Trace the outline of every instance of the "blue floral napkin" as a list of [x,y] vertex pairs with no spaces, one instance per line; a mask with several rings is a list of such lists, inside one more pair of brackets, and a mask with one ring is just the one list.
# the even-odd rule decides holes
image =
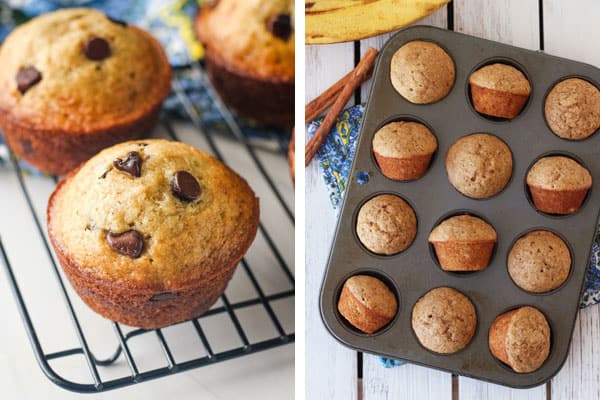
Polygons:
[[[322,147],[317,153],[317,157],[324,182],[329,195],[332,207],[336,209],[341,205],[357,143],[364,110],[364,105],[358,105],[345,110],[341,114]],[[600,302],[600,241],[600,225],[594,241],[589,267],[586,274],[585,287],[579,307],[583,308]],[[309,123],[307,127],[308,136],[312,137],[322,122],[322,118]],[[381,358],[382,364],[387,368],[403,364],[402,361]]]

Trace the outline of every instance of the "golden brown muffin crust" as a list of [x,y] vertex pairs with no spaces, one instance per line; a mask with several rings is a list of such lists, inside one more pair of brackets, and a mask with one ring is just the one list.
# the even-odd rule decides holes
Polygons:
[[[212,57],[220,58],[225,65],[242,74],[246,74],[261,79],[270,79],[278,81],[293,81],[295,72],[294,23],[294,2],[290,0],[246,0],[242,1],[230,0],[220,0],[213,6],[206,6],[201,9],[196,22],[196,29],[200,39]],[[269,20],[281,14],[290,15],[292,26],[291,34],[288,39],[283,39],[274,35],[269,28]]]
[[578,190],[591,188],[592,184],[592,177],[588,170],[572,159],[564,156],[551,156],[539,159],[532,167],[527,174],[527,184],[539,187],[544,189],[561,191],[564,190]]
[[447,219],[434,228],[429,237],[429,242],[458,241],[496,241],[497,237],[496,231],[491,225],[479,218],[469,215],[459,215]]
[[508,272],[517,285],[525,290],[537,293],[546,292],[557,288],[564,283],[568,276],[571,268],[571,256],[568,247],[561,238],[549,231],[538,230],[529,233],[517,240],[510,251],[508,258]]
[[513,66],[498,63],[484,66],[473,73],[470,78],[469,82],[478,86],[519,95],[528,96],[531,91],[531,87],[527,79],[523,73]]
[[582,140],[588,137],[600,128],[600,90],[589,82],[578,78],[571,78],[562,81],[553,87],[547,96],[545,103],[545,116],[549,126],[554,133],[560,137],[572,140]]
[[488,198],[502,191],[509,181],[512,174],[512,155],[510,149],[503,141],[492,135],[484,133],[478,133],[462,137],[451,146],[446,154],[445,165],[450,183],[460,192],[469,197],[476,198]]
[[396,51],[392,58],[390,71],[392,84],[396,91],[410,102],[420,104],[433,103],[445,97],[451,91],[455,77],[455,67],[452,58],[439,46],[433,43],[424,41],[410,41]]
[[[206,280],[219,273],[221,266],[226,266],[239,259],[255,235],[258,222],[258,201],[245,181],[228,168],[210,156],[186,144],[155,139],[151,140],[126,142],[103,151],[86,163],[67,180],[54,195],[48,212],[49,220],[48,230],[53,242],[70,261],[87,274],[95,276],[98,281],[162,291],[175,291],[182,290],[200,280]],[[107,232],[120,233],[133,229],[143,236],[144,244],[140,258],[132,258],[116,252],[107,241]],[[171,184],[174,174],[179,171],[186,171],[196,179],[200,186],[200,197],[192,201],[183,201],[173,193]],[[140,177],[134,177],[116,168],[112,163],[118,158],[124,159],[132,151],[138,152],[142,159]]]
[[437,150],[437,140],[431,131],[424,125],[416,122],[408,121],[396,121],[386,125],[376,132],[373,139],[373,150],[383,157],[404,158],[418,156],[431,155]]
[[438,353],[448,354],[457,352],[469,344],[474,334],[478,322],[474,305],[465,295],[454,289],[446,287],[441,287],[432,290],[418,300],[413,309],[412,316],[412,327],[421,344],[426,348]]
[[507,331],[505,346],[509,364],[515,372],[524,373],[535,371],[542,365],[549,355],[550,349],[550,328],[544,315],[538,310],[529,306],[518,308],[518,310],[512,315]]
[[[6,40],[0,50],[0,111],[8,112],[22,125],[37,129],[69,131],[85,133],[106,129],[134,121],[157,107],[170,92],[170,67],[160,44],[147,33],[131,25],[124,26],[110,21],[102,12],[89,9],[65,9],[38,17],[16,28]],[[85,54],[86,43],[95,36],[108,41],[111,55],[101,60],[90,60]],[[18,90],[16,78],[19,70],[26,67],[33,67],[41,73],[41,80],[22,93]]]
[[366,248],[377,254],[392,255],[404,250],[413,242],[417,231],[417,225],[415,213],[411,206],[398,196],[387,194],[383,194],[375,197],[366,202],[361,208],[358,214],[357,221],[357,234],[360,240]]
[[347,280],[345,285],[353,296],[362,304],[366,307],[379,315],[391,320],[396,315],[397,307],[397,302],[394,295],[384,282],[374,277],[366,275],[355,275]]

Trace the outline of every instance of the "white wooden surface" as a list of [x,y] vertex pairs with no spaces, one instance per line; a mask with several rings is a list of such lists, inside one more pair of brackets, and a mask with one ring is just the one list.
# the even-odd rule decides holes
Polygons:
[[[318,293],[335,226],[335,216],[328,201],[317,166],[314,162],[306,171],[306,210],[307,338],[307,378],[309,399],[334,399],[353,400],[361,397],[366,400],[391,399],[483,399],[498,400],[536,399],[600,399],[600,345],[593,345],[600,340],[600,306],[594,306],[581,311],[575,329],[571,351],[563,369],[549,384],[526,390],[516,390],[463,377],[452,378],[450,374],[410,365],[389,369],[381,368],[376,357],[364,354],[362,381],[356,381],[357,369],[355,353],[336,343],[324,332],[318,311]],[[541,49],[539,0],[454,0],[454,30],[465,33],[530,49]],[[600,4],[597,0],[566,1],[558,0],[543,0],[543,44],[546,52],[600,66],[600,51],[598,51]],[[352,66],[354,43],[330,46],[308,46],[306,56],[306,101],[310,100],[320,93],[333,81],[347,72]],[[419,23],[447,27],[447,10],[443,9]],[[361,54],[370,46],[381,48],[390,34],[360,41]],[[361,88],[361,101],[367,101],[369,83]]]
[[[0,234],[44,350],[48,353],[79,346],[40,236],[35,227],[32,216],[14,173],[10,167],[0,165]],[[102,394],[94,395],[93,399],[138,399],[142,400],[165,399],[197,399],[218,400],[241,399],[292,399],[294,395],[294,345],[290,344],[270,350]],[[0,400],[38,399],[51,400],[80,399],[83,395],[65,391],[52,383],[45,377],[36,362],[4,273],[4,265],[0,264]],[[292,225],[249,157],[238,142],[216,137],[217,145],[229,165],[247,179],[261,199],[262,219],[290,268],[294,266],[294,241]],[[111,324],[88,309],[67,284],[70,296],[89,344],[97,356],[103,358],[116,349],[117,343]],[[246,257],[266,295],[292,288],[289,282],[259,234]],[[190,322],[163,329],[177,363],[206,355]],[[201,324],[215,352],[231,349],[242,344],[227,316],[202,318]],[[235,311],[252,343],[278,336],[261,305]],[[139,370],[144,371],[165,366],[166,363],[155,336],[147,334],[128,341]],[[275,183],[281,190],[287,204],[293,208],[293,191],[285,158],[260,150],[257,155],[270,169]],[[46,202],[55,185],[50,178],[26,176],[25,183],[32,198],[35,211],[44,226]],[[63,376],[83,383],[91,383],[90,373],[79,355],[65,361],[50,363]],[[225,292],[232,303],[257,296],[244,271],[240,266]],[[286,332],[294,332],[294,298],[270,303]],[[189,124],[179,123],[173,125],[181,140],[208,151],[206,140]],[[125,376],[131,372],[122,356],[113,366],[98,368],[103,380]],[[154,136],[167,137],[164,129],[159,126]]]

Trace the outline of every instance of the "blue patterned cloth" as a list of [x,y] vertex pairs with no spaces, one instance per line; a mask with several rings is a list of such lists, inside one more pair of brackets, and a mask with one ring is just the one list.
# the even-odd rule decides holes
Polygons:
[[[348,177],[355,152],[364,110],[364,106],[358,105],[347,109],[341,114],[324,143],[317,153],[317,157],[322,174],[330,199],[333,208],[337,209],[341,204],[347,183]],[[579,306],[583,308],[600,302],[600,225],[595,236],[589,267],[586,273],[585,288]],[[308,124],[307,128],[308,136],[312,137],[322,122],[322,117]],[[388,359],[382,357],[381,362],[384,367],[389,368],[402,365],[402,361]]]

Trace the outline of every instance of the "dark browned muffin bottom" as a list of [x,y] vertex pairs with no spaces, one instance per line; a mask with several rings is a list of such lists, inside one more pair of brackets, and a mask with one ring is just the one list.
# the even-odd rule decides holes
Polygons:
[[103,149],[121,142],[146,137],[156,125],[161,109],[160,104],[142,117],[127,124],[117,126],[108,129],[85,133],[77,133],[58,130],[47,130],[30,128],[22,124],[8,112],[0,110],[0,123],[9,146],[15,154],[43,172],[54,175],[65,175],[83,162],[90,158]]
[[281,82],[257,79],[250,76],[241,74],[227,67],[216,57],[207,52],[205,58],[205,66],[211,82],[220,95],[225,104],[233,109],[241,116],[254,120],[263,125],[282,127],[291,127],[294,123],[294,82]]

